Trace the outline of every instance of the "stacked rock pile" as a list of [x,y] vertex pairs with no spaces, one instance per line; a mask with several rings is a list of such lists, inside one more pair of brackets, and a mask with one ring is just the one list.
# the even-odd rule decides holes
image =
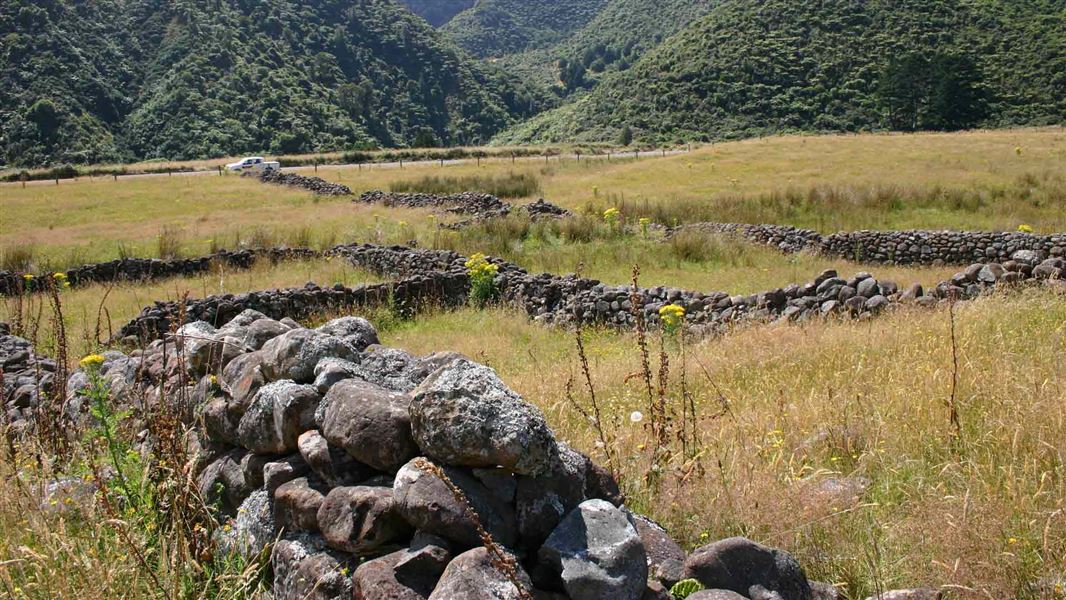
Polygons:
[[[258,248],[233,251],[221,251],[197,258],[173,259],[126,258],[76,267],[64,272],[67,282],[72,286],[123,281],[146,281],[163,278],[195,275],[209,271],[213,264],[222,264],[233,269],[249,269],[260,259],[267,259],[274,263],[292,260],[304,260],[320,256],[320,252],[305,248]],[[6,271],[0,271],[0,295],[15,295],[35,289],[34,282],[52,278],[52,273],[37,274],[27,278],[25,273]]]
[[9,326],[5,323],[0,323],[0,403],[5,413],[5,422],[20,427],[31,420],[42,399],[49,397],[53,390],[57,368],[55,360],[37,355],[31,342],[25,339],[11,334]]
[[[1066,262],[1061,258],[1045,258],[1033,251],[1021,250],[1005,263],[977,263],[927,291],[917,284],[904,289],[892,281],[875,279],[870,273],[859,273],[849,278],[840,277],[835,270],[825,270],[812,281],[749,295],[733,295],[723,292],[700,292],[667,287],[639,288],[634,295],[646,322],[654,326],[659,322],[658,310],[669,303],[684,307],[686,324],[698,335],[716,334],[744,321],[802,320],[834,315],[865,319],[894,306],[910,303],[928,306],[944,301],[973,299],[996,286],[1045,281],[1060,286],[1066,276]],[[249,307],[276,318],[288,316],[299,319],[336,308],[380,304],[391,296],[396,305],[412,314],[427,303],[452,306],[466,302],[470,282],[464,265],[466,258],[454,252],[403,247],[356,244],[336,247],[330,251],[361,268],[399,279],[393,283],[367,286],[322,288],[310,284],[302,288],[210,297],[189,303],[185,310],[190,317],[218,324]],[[633,309],[634,291],[631,286],[611,285],[573,275],[531,274],[514,264],[492,258],[499,267],[496,284],[503,301],[522,310],[539,322],[567,326],[579,323],[633,327],[636,318]],[[120,330],[120,336],[157,337],[167,331],[181,308],[175,303],[156,303]]]
[[336,196],[343,196],[352,195],[351,189],[343,184],[332,183],[318,177],[309,177],[290,172],[283,172],[279,170],[266,170],[257,175],[261,182],[301,188],[319,195]]
[[[183,326],[169,339],[132,354],[108,353],[102,369],[115,402],[129,405],[161,388],[189,399],[190,448],[199,489],[224,523],[215,540],[221,552],[255,556],[269,549],[275,600],[302,599],[603,599],[670,599],[667,589],[682,579],[693,578],[722,597],[802,600],[832,597],[830,588],[809,582],[798,562],[785,552],[738,537],[720,541],[686,554],[661,526],[627,508],[613,476],[582,453],[557,440],[541,411],[506,386],[493,370],[452,352],[419,357],[379,345],[376,330],[364,319],[346,316],[310,330],[248,310],[218,329],[202,321]],[[71,412],[84,411],[78,400],[88,378],[78,371],[69,380]]]

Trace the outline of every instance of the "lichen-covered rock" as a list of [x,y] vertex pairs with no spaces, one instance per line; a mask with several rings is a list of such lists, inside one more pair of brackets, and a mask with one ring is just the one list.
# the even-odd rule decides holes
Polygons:
[[[478,545],[482,542],[476,533],[473,519],[464,506],[457,501],[450,487],[435,475],[420,469],[412,461],[400,469],[396,476],[393,490],[398,509],[405,519],[417,529],[443,537],[466,548]],[[482,525],[498,543],[513,547],[517,540],[517,523],[513,508],[509,504],[502,502],[472,475],[458,468],[442,467],[444,473],[464,494],[477,515]]]
[[[482,546],[462,553],[448,564],[429,600],[451,600],[455,599],[474,600],[521,600],[523,597],[520,590],[507,578],[502,575],[494,563],[488,550]],[[532,583],[520,565],[515,564],[516,577],[526,593],[532,592]]]
[[330,490],[318,510],[317,517],[318,525],[327,544],[332,548],[360,555],[372,554],[397,545],[409,537],[413,530],[397,511],[391,488],[354,486],[350,487],[336,487]]
[[363,354],[356,376],[383,388],[398,392],[410,392],[429,375],[430,371],[425,364],[416,357],[400,349],[378,346],[369,347]]
[[206,322],[198,321],[183,325],[176,330],[174,337],[179,349],[179,355],[184,357],[188,370],[195,376],[199,376],[218,368],[222,352],[221,338],[215,328]]
[[729,590],[716,589],[710,590],[705,589],[694,593],[687,598],[690,600],[748,600],[748,597],[741,595]]
[[378,473],[370,467],[356,460],[341,448],[330,445],[318,430],[310,430],[300,435],[297,444],[301,456],[315,474],[329,485],[333,487],[355,485],[372,477]]
[[275,459],[263,464],[261,471],[262,475],[262,484],[272,495],[281,485],[307,475],[312,471],[300,454],[293,454],[288,456]]
[[436,371],[414,390],[410,410],[412,431],[415,441],[426,455],[445,464],[476,467],[501,466],[519,474],[534,476],[548,473],[558,458],[558,450],[552,433],[539,409],[523,401],[519,395],[507,388],[492,369],[460,358]]
[[245,450],[237,449],[226,453],[208,465],[200,474],[198,478],[198,489],[207,506],[217,507],[222,515],[232,515],[252,490],[245,480],[241,463]]
[[324,399],[324,410],[318,412],[322,416],[321,427],[323,436],[332,444],[342,448],[358,460],[379,470],[393,472],[419,453],[411,433],[409,410],[411,400],[409,396],[390,391],[362,380],[352,379],[339,382],[331,388]]
[[312,386],[298,384],[290,380],[283,380],[267,384],[258,391],[240,421],[238,429],[239,441],[242,446],[256,453],[266,453],[281,454],[297,449],[298,435],[314,427],[314,414],[321,398]]
[[218,540],[220,548],[225,554],[236,554],[250,560],[259,555],[269,544],[273,543],[277,534],[277,527],[274,519],[272,498],[267,490],[261,489],[252,492],[239,507],[235,518],[225,527],[219,529],[220,535]]
[[444,538],[423,532],[416,532],[408,548],[401,553],[393,568],[397,580],[417,590],[424,591],[427,596],[433,589],[452,558],[450,544]]
[[260,351],[264,354],[263,373],[269,381],[290,380],[301,383],[311,383],[314,378],[314,369],[320,360],[326,357],[340,358],[354,362],[359,362],[359,352],[345,340],[309,329],[293,329],[267,342]]
[[544,542],[563,518],[585,499],[584,493],[587,462],[585,456],[560,443],[559,448],[559,460],[555,461],[548,473],[537,477],[519,476],[517,480],[516,511],[520,536],[524,547],[534,550]]
[[639,600],[645,591],[648,572],[646,552],[640,537],[624,511],[603,500],[593,499],[584,502],[568,514],[553,532],[538,552],[538,559],[560,577],[571,600],[590,600],[602,598],[621,600]]
[[[357,377],[361,371],[359,365],[350,361],[331,357],[327,357],[321,360],[315,367],[314,372],[315,378],[313,384],[320,394],[326,394],[331,387],[341,381]],[[316,422],[322,421],[316,414]]]
[[799,600],[811,600],[811,590],[803,570],[791,555],[781,550],[769,548],[740,536],[719,541],[702,547],[694,551],[685,562],[685,578],[697,578],[707,589],[723,589],[750,596],[752,588],[760,587],[767,591],[779,593],[783,598]]
[[369,321],[360,317],[347,316],[334,319],[317,328],[318,332],[344,340],[360,352],[370,345],[380,343],[376,329]]
[[304,533],[289,534],[274,546],[271,557],[271,564],[274,576],[272,593],[274,600],[346,600],[352,597],[352,585],[349,573],[353,566],[353,557],[328,549],[320,536]]

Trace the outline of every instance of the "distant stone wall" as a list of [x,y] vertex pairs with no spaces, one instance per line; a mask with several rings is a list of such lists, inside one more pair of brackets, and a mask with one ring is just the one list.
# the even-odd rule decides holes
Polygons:
[[351,189],[343,184],[332,183],[318,177],[309,177],[290,172],[283,172],[279,170],[269,170],[258,173],[258,178],[261,182],[300,188],[319,195],[336,196],[343,196],[352,195]]
[[[911,303],[930,305],[943,301],[975,298],[997,285],[1015,285],[1030,281],[1062,281],[1066,260],[1059,258],[1040,259],[1034,251],[1019,250],[1005,263],[976,263],[928,291],[915,284],[903,290],[895,281],[879,280],[866,272],[845,278],[833,270],[826,270],[811,281],[748,295],[734,295],[723,292],[703,292],[667,287],[640,288],[635,291],[628,285],[607,285],[595,280],[572,275],[530,274],[517,265],[491,258],[500,267],[496,280],[502,301],[520,309],[538,322],[560,325],[599,324],[628,328],[634,326],[638,313],[651,328],[658,325],[660,308],[671,303],[685,308],[685,324],[701,335],[717,333],[743,321],[801,320],[832,315],[866,319],[898,304]],[[274,318],[289,317],[299,319],[347,307],[380,305],[386,302],[411,315],[427,304],[453,306],[466,302],[469,288],[464,256],[450,251],[356,244],[333,248],[329,253],[342,256],[360,268],[398,279],[392,283],[354,288],[318,286],[212,297],[188,303],[186,320],[201,320],[211,323],[221,322],[245,309],[254,309]],[[181,308],[175,303],[156,303],[121,330],[120,336],[158,337],[170,329]],[[640,310],[634,311],[634,299]]]
[[[167,259],[126,258],[72,268],[63,273],[72,287],[101,283],[137,281],[141,282],[173,277],[192,276],[207,272],[217,263],[236,269],[247,269],[252,267],[257,260],[264,259],[274,262],[311,259],[322,255],[317,251],[305,248],[266,248],[231,251],[222,251],[201,257],[182,259]],[[26,274],[9,271],[0,271],[0,295],[15,295],[42,289],[42,282],[53,279],[54,273],[37,273],[27,278]]]
[[982,262],[1007,262],[1018,250],[1034,251],[1039,259],[1066,257],[1066,234],[1039,235],[1017,232],[942,231],[928,230],[883,231],[869,230],[842,232],[824,236],[813,230],[787,226],[705,222],[682,225],[668,231],[668,236],[687,231],[734,234],[752,242],[773,247],[785,253],[809,251],[866,263],[932,265],[963,265]]

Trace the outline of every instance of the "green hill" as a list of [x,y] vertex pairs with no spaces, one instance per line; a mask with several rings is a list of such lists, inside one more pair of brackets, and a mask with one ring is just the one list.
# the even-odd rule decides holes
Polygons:
[[571,33],[580,29],[597,16],[609,0],[480,0],[473,8],[459,13],[440,30],[462,47],[479,57],[498,57],[515,54],[528,50],[550,47],[566,39]]
[[9,0],[0,5],[0,122],[2,161],[16,165],[154,158],[183,159],[249,152],[293,153],[371,145],[466,144],[481,142],[540,107],[536,94],[490,67],[469,60],[422,20],[392,0],[241,1],[237,0],[108,0],[97,2]]
[[413,12],[422,17],[434,27],[440,27],[449,21],[457,14],[474,6],[477,0],[399,0]]
[[496,138],[501,141],[614,140],[628,127],[638,140],[710,140],[793,131],[845,131],[884,128],[902,121],[892,110],[919,112],[913,123],[943,123],[925,113],[973,99],[973,111],[954,122],[976,126],[1061,123],[1066,119],[1066,10],[1060,0],[1003,1],[905,0],[901,2],[829,0],[813,3],[784,0],[725,0],[707,15],[643,56],[631,69],[607,77],[592,92],[563,107],[545,113]]

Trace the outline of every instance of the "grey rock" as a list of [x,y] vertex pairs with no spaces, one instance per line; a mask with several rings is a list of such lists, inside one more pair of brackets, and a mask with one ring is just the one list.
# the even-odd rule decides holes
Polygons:
[[866,278],[860,281],[856,287],[857,295],[867,298],[871,298],[881,293],[880,287],[877,280],[871,277],[870,278]]
[[198,487],[201,495],[208,507],[217,507],[222,515],[232,515],[252,490],[245,481],[240,463],[246,451],[237,449],[226,453],[208,465],[200,474],[198,478]]
[[430,371],[427,365],[414,356],[402,350],[378,346],[368,348],[362,355],[360,367],[357,372],[357,376],[369,382],[386,389],[398,392],[410,392],[429,375]]
[[240,421],[238,431],[240,444],[253,452],[280,454],[297,449],[297,441],[300,434],[314,427],[314,414],[321,398],[312,386],[298,384],[290,380],[283,380],[267,384],[258,391]]
[[229,395],[235,405],[239,407],[242,414],[260,388],[268,382],[262,372],[263,356],[260,352],[250,352],[237,357],[225,366],[219,382],[222,391]]
[[683,564],[686,558],[686,553],[669,535],[664,528],[647,517],[630,512],[629,517],[637,532],[645,549],[648,567],[650,575],[664,584],[668,589],[683,578]]
[[381,471],[393,472],[419,453],[412,435],[409,408],[412,401],[409,396],[387,390],[362,380],[350,379],[338,383],[331,388],[325,397],[323,410],[318,412],[322,416],[321,427],[323,436],[332,444],[342,448],[359,461]]
[[492,369],[460,358],[434,373],[415,390],[410,409],[412,433],[417,444],[426,455],[447,464],[476,467],[501,466],[519,474],[536,476],[548,472],[557,458],[558,451],[553,434],[539,409],[523,401],[519,395],[507,388]]
[[620,600],[639,600],[645,591],[648,569],[646,553],[640,537],[625,512],[602,500],[596,499],[585,501],[564,518],[538,552],[538,559],[558,574],[568,595],[574,600],[609,598]]
[[447,540],[424,532],[417,532],[412,539],[409,547],[401,553],[393,569],[397,580],[414,589],[424,591],[427,596],[431,593],[452,558],[452,554]]
[[812,600],[844,600],[838,588],[830,584],[812,581],[808,581],[812,592]]
[[352,597],[352,582],[348,573],[353,566],[351,557],[327,548],[321,537],[313,534],[297,533],[285,537],[274,546],[271,557],[271,564],[274,575],[272,594],[274,600],[345,600]]
[[[395,480],[393,491],[400,514],[413,526],[422,531],[440,536],[468,548],[482,543],[476,533],[473,519],[464,506],[457,501],[451,488],[439,478],[418,468],[412,461],[400,469]],[[446,476],[463,492],[484,528],[499,543],[513,548],[518,538],[516,518],[512,506],[500,501],[473,476],[458,468],[442,467]]]
[[580,504],[585,498],[584,494],[587,460],[585,456],[560,443],[559,448],[559,460],[555,461],[549,473],[538,477],[519,476],[517,480],[516,507],[519,532],[524,547],[534,550],[542,544],[566,515]]
[[747,596],[741,595],[729,590],[716,589],[710,590],[705,589],[696,592],[692,595],[688,596],[689,600],[748,600]]
[[219,545],[223,553],[239,555],[247,560],[251,560],[258,556],[275,540],[277,529],[273,514],[273,507],[270,495],[266,490],[259,489],[251,493],[238,508],[236,518],[232,520],[228,531],[224,528],[217,531],[223,532]]
[[811,600],[811,591],[803,570],[791,555],[783,551],[766,547],[745,538],[735,537],[719,541],[702,547],[694,551],[685,562],[685,577],[697,579],[708,589],[726,589],[740,594],[749,595],[754,587],[759,586],[791,600]]
[[263,486],[272,494],[283,484],[309,474],[312,470],[299,454],[295,454],[265,463],[261,469]]
[[[446,568],[429,599],[434,600],[519,600],[523,597],[520,591],[513,583],[503,576],[495,565],[488,551],[482,546],[458,555]],[[516,576],[520,584],[527,593],[533,589],[528,576],[519,564],[515,561]]]
[[327,544],[332,548],[359,555],[373,554],[397,545],[410,536],[412,529],[397,511],[391,488],[358,486],[346,487],[342,486],[331,489],[317,511],[317,524]]
[[352,485],[366,480],[378,473],[368,466],[357,461],[341,448],[329,444],[318,430],[310,430],[300,435],[297,444],[301,456],[315,474],[330,486],[339,486]]
[[261,350],[264,357],[263,372],[268,380],[274,381],[287,379],[301,383],[311,383],[314,378],[314,368],[322,358],[333,357],[358,362],[360,353],[348,343],[339,338],[308,329],[293,329],[267,342]]
[[[321,360],[315,367],[314,372],[315,378],[313,384],[320,394],[326,394],[331,387],[341,381],[357,377],[360,372],[360,366],[350,361],[331,357],[328,357]],[[320,421],[319,420],[316,414],[316,421]]]
[[380,343],[376,329],[369,321],[360,317],[347,316],[334,319],[317,328],[318,332],[344,340],[357,350],[361,351],[371,345]]

